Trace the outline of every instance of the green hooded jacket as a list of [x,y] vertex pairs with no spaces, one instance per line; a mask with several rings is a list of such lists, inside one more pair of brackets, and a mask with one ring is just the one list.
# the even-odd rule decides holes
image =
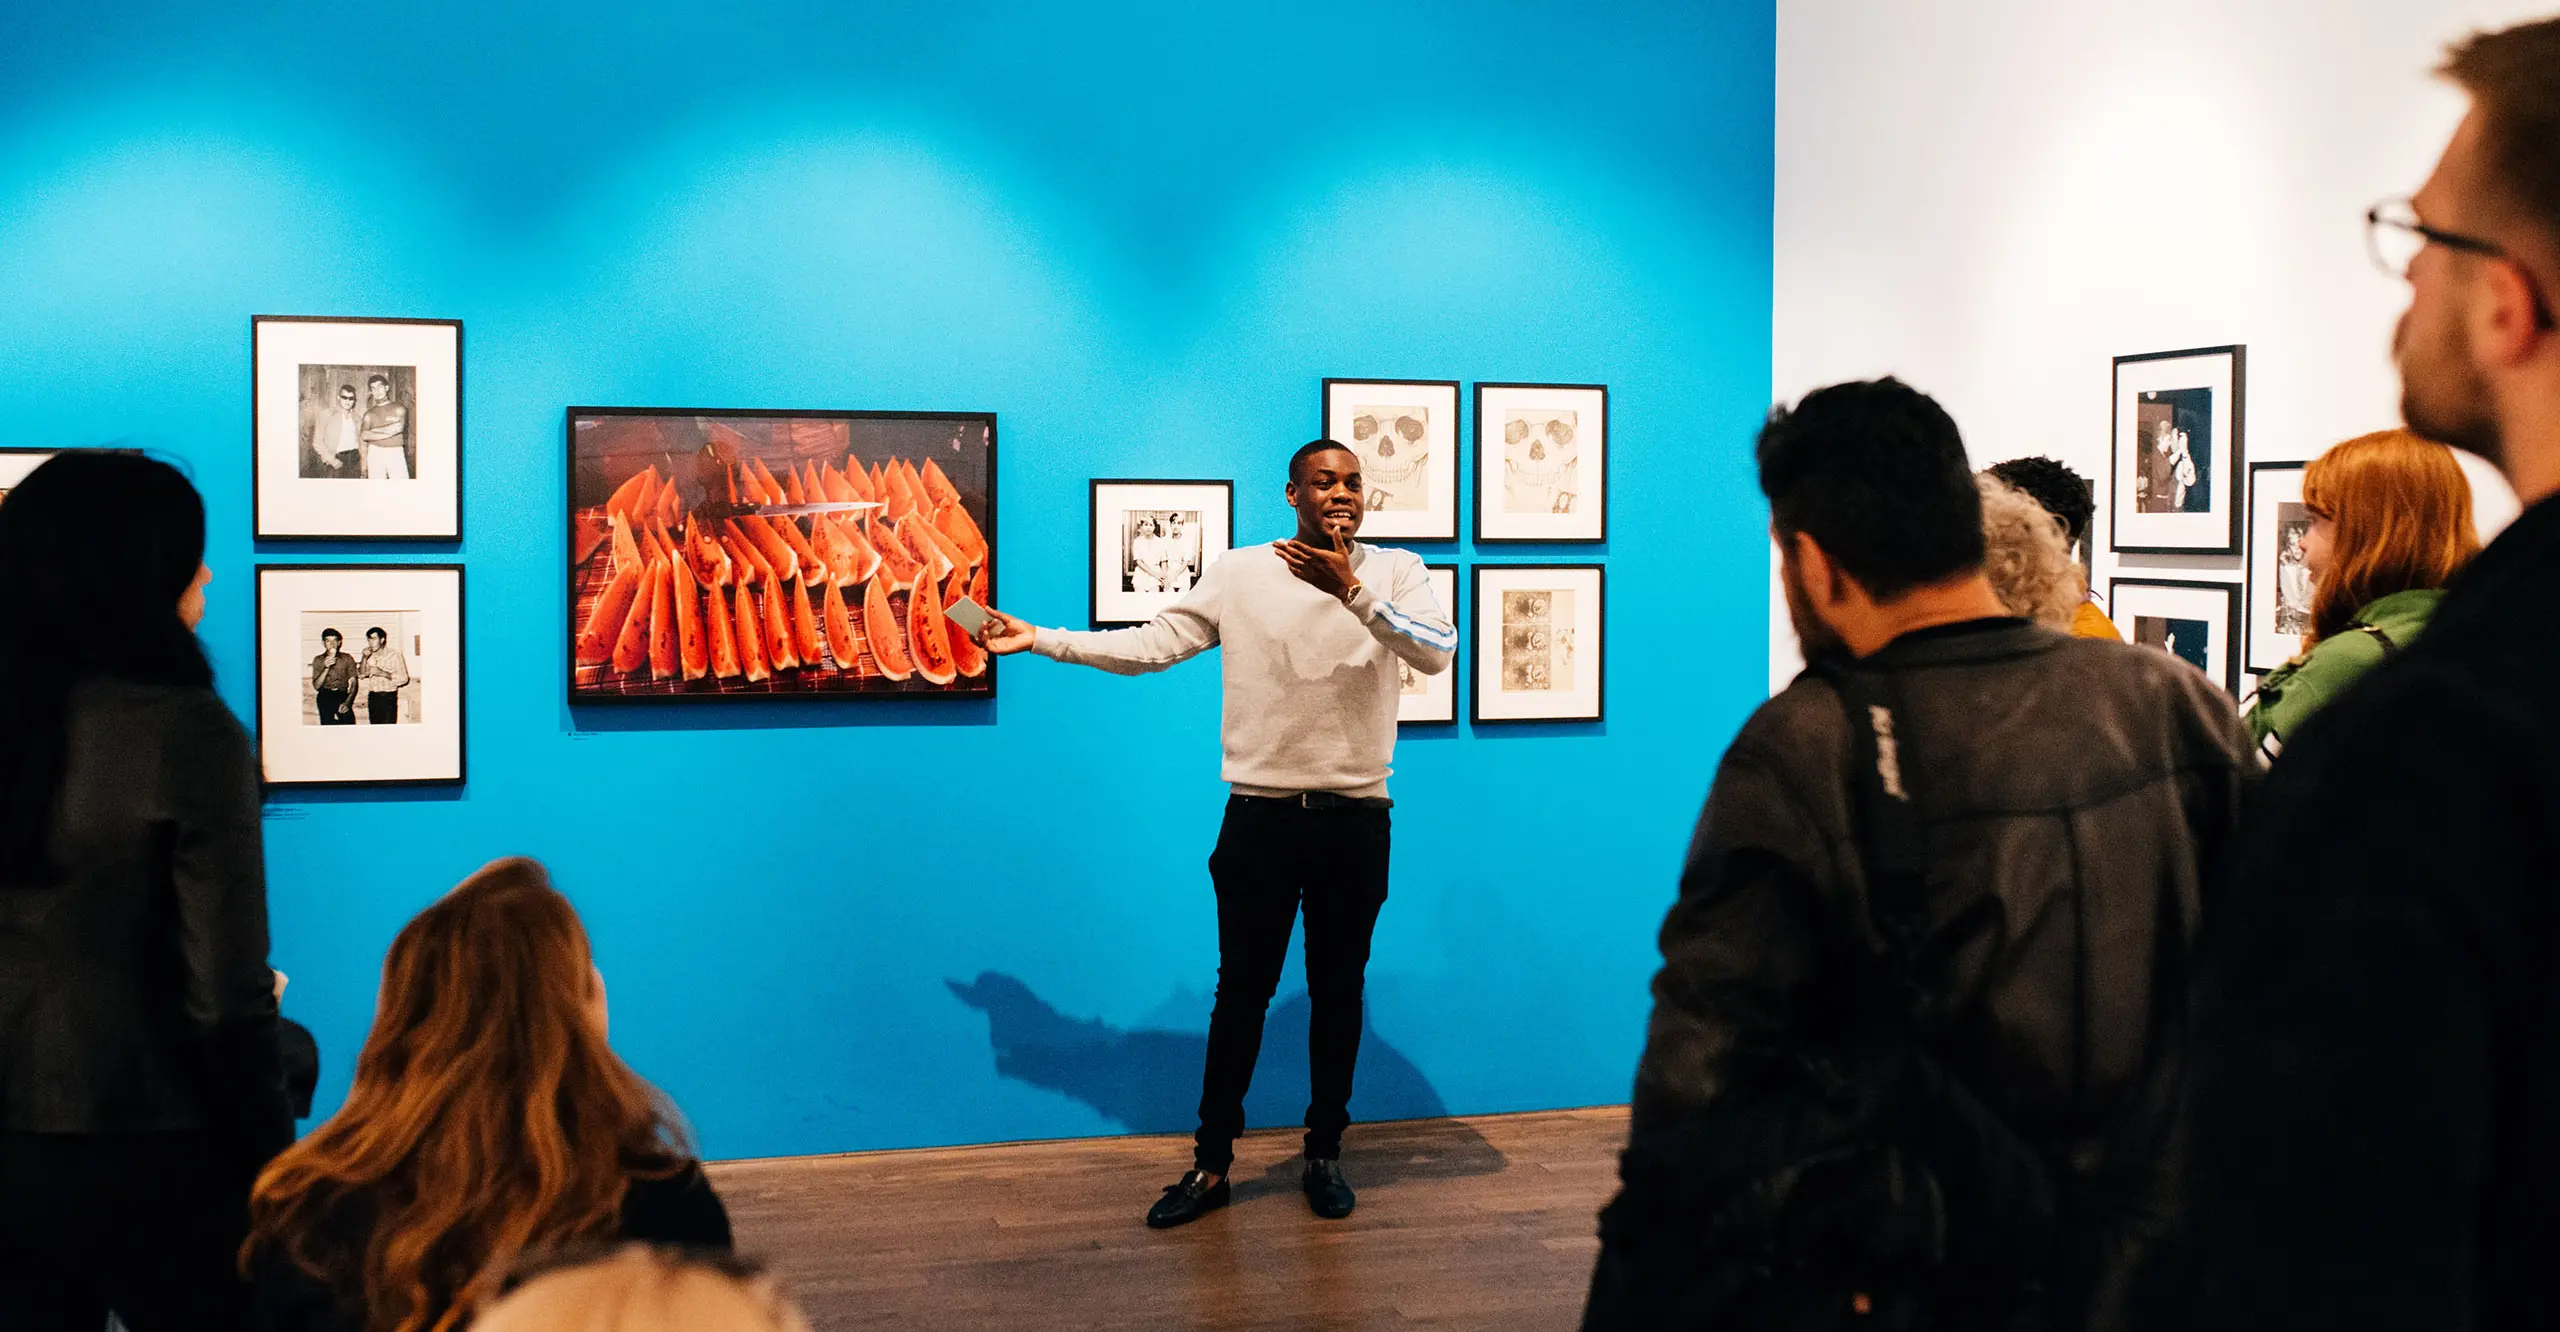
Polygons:
[[2369,604],[2351,619],[2349,628],[2317,644],[2310,651],[2263,677],[2246,720],[2261,752],[2271,758],[2281,751],[2283,743],[2309,718],[2396,651],[2408,647],[2422,631],[2443,595],[2440,590],[2422,589],[2391,594]]

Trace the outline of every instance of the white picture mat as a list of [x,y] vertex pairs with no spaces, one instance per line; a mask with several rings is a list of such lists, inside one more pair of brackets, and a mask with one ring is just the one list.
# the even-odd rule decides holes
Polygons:
[[1228,483],[1102,483],[1095,488],[1090,576],[1093,584],[1093,619],[1098,623],[1144,623],[1180,600],[1186,593],[1124,591],[1119,587],[1121,568],[1120,534],[1131,511],[1196,510],[1201,514],[1200,545],[1200,574],[1232,547],[1232,488]]
[[[1605,665],[1603,640],[1603,574],[1600,569],[1479,565],[1476,572],[1474,713],[1478,721],[1535,720],[1592,720],[1600,717]],[[1512,691],[1505,689],[1503,593],[1513,591],[1571,591],[1575,668],[1571,690]]]
[[1427,497],[1421,510],[1366,512],[1360,537],[1375,540],[1455,540],[1457,535],[1458,488],[1457,484],[1459,391],[1457,383],[1333,380],[1325,384],[1325,437],[1355,448],[1353,421],[1362,408],[1385,405],[1416,406],[1427,408],[1423,478]]
[[[258,571],[259,640],[258,729],[264,778],[272,784],[458,780],[462,775],[462,669],[461,572],[448,568],[393,569],[267,568]],[[421,683],[420,724],[389,727],[304,725],[301,716],[310,661],[303,653],[303,612],[361,608],[398,609],[415,613],[409,623],[421,641],[416,652],[401,644],[410,672]],[[363,625],[347,632],[360,637]]]
[[[2113,475],[2110,508],[2112,546],[2223,550],[2231,544],[2231,520],[2236,472],[2241,471],[2234,446],[2234,354],[2226,351],[2191,356],[2120,363],[2116,366]],[[2137,426],[2140,395],[2147,391],[2200,388],[2211,389],[2210,448],[2202,484],[2206,486],[2210,508],[2202,513],[2141,514],[2134,511],[2135,479],[2143,446]]]
[[38,467],[55,455],[49,452],[0,452],[0,491],[14,488]]
[[2163,586],[2118,579],[2111,586],[2109,614],[2126,643],[2140,645],[2136,622],[2144,617],[2203,621],[2209,632],[2203,671],[2218,687],[2230,690],[2236,687],[2238,645],[2229,640],[2235,602],[2242,589],[2237,585]]
[[2298,464],[2254,470],[2249,535],[2246,632],[2248,636],[2245,666],[2250,672],[2262,674],[2282,666],[2301,653],[2303,635],[2276,630],[2281,578],[2279,514],[2283,505],[2302,503],[2305,472]]
[[[1605,532],[1607,427],[1607,395],[1605,389],[1542,386],[1520,387],[1479,386],[1477,397],[1477,538],[1483,540],[1558,541],[1598,541]],[[1571,513],[1513,513],[1505,508],[1504,425],[1512,411],[1564,410],[1575,414],[1578,463],[1576,505]]]
[[[259,537],[317,536],[449,538],[459,533],[459,327],[445,323],[320,322],[261,320],[256,323],[256,518]],[[412,425],[416,447],[416,475],[409,483],[305,478],[300,475],[301,365],[412,365],[416,370]]]
[[[1420,675],[1422,693],[1399,693],[1398,722],[1441,723],[1456,721],[1456,682],[1459,673],[1454,667],[1434,675]],[[1427,571],[1431,591],[1440,611],[1455,627],[1459,622],[1457,569],[1449,566],[1428,566]]]

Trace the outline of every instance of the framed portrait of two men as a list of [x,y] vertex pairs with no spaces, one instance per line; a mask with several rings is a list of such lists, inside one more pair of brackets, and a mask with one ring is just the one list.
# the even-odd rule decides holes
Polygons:
[[258,541],[458,541],[461,537],[461,322],[445,319],[258,316],[253,319],[253,528]]

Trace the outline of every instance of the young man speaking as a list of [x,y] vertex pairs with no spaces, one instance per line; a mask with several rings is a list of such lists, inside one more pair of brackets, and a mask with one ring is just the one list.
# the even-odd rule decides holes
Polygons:
[[1373,929],[1388,892],[1390,821],[1386,782],[1395,741],[1400,659],[1427,674],[1449,669],[1456,640],[1419,556],[1353,542],[1365,511],[1361,461],[1339,442],[1317,439],[1292,456],[1285,496],[1298,517],[1295,538],[1234,551],[1207,567],[1190,593],[1146,625],[1106,633],[1046,629],[991,611],[985,642],[998,655],[1025,651],[1122,674],[1156,672],[1223,645],[1223,775],[1232,792],[1210,867],[1217,898],[1221,968],[1206,1057],[1194,1167],[1147,1214],[1150,1227],[1178,1226],[1228,1203],[1233,1140],[1243,1131],[1243,1104],[1296,913],[1305,906],[1312,1098],[1306,1117],[1304,1192],[1320,1217],[1346,1217],[1355,1200],[1337,1165],[1362,1027],[1363,980]]

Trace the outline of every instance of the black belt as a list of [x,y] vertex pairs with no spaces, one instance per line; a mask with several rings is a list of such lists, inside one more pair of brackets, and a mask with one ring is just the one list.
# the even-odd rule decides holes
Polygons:
[[1284,796],[1261,796],[1236,793],[1232,799],[1274,806],[1294,806],[1311,810],[1356,809],[1388,810],[1393,807],[1393,800],[1382,797],[1355,797],[1333,792],[1313,791]]

